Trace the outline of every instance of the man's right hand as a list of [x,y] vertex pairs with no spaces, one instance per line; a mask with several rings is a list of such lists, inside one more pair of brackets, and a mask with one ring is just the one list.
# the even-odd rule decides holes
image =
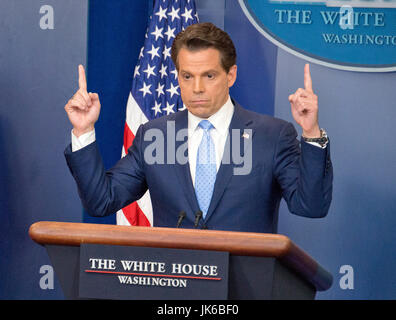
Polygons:
[[97,93],[87,93],[87,83],[84,68],[81,64],[78,68],[79,72],[79,89],[64,107],[66,112],[73,127],[73,132],[76,137],[78,137],[87,132],[94,130],[94,125],[99,118],[100,110],[100,102],[99,97]]

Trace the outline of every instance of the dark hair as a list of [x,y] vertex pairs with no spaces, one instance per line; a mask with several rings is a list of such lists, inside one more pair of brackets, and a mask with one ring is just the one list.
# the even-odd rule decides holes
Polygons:
[[191,51],[198,51],[203,49],[214,48],[220,52],[222,68],[228,73],[231,67],[236,64],[236,51],[233,43],[229,35],[225,32],[211,23],[197,23],[190,26],[176,36],[172,44],[171,57],[177,69],[179,69],[178,62],[177,60],[180,49],[185,48]]

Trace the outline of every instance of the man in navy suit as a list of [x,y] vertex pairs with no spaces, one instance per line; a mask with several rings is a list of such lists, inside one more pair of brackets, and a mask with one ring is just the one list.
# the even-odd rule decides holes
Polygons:
[[[296,138],[297,133],[292,124],[285,121],[246,110],[229,96],[229,89],[237,78],[236,54],[234,46],[228,34],[209,23],[191,25],[175,38],[172,48],[172,59],[176,65],[181,95],[186,110],[150,121],[139,128],[128,154],[106,173],[94,136],[94,125],[99,116],[100,102],[97,93],[88,93],[84,69],[79,65],[79,89],[66,105],[65,109],[72,124],[73,143],[66,149],[65,154],[69,168],[77,183],[80,196],[85,209],[93,216],[102,216],[111,214],[138,199],[149,189],[153,208],[154,226],[174,227],[182,210],[186,213],[180,227],[192,228],[197,227],[210,229],[276,233],[279,204],[282,197],[286,200],[289,210],[298,215],[315,218],[324,217],[327,213],[332,199],[332,167],[330,159],[330,146],[325,131],[318,125],[318,100],[312,89],[312,82],[308,64],[304,71],[304,87],[289,96],[293,118],[302,128],[301,144]],[[206,163],[202,163],[202,157],[206,157]]]

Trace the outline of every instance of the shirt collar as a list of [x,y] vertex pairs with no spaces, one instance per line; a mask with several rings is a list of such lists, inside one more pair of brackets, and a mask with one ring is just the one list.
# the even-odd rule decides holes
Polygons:
[[[228,133],[228,129],[233,115],[234,110],[234,106],[229,95],[226,103],[214,114],[205,120],[209,120],[217,131],[221,134],[224,135]],[[198,117],[194,115],[188,110],[188,126],[189,132],[193,133],[197,129],[199,122],[205,119]]]

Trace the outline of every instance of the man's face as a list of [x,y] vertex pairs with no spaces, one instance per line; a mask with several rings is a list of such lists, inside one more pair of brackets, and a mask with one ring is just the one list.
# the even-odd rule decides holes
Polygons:
[[207,118],[214,114],[224,105],[228,98],[229,93],[229,89],[234,83],[236,79],[237,65],[232,66],[227,74],[221,64],[220,52],[216,49],[210,48],[197,51],[190,51],[184,48],[179,51],[178,58],[178,80],[181,93],[181,97],[188,110],[193,114],[201,118]]

